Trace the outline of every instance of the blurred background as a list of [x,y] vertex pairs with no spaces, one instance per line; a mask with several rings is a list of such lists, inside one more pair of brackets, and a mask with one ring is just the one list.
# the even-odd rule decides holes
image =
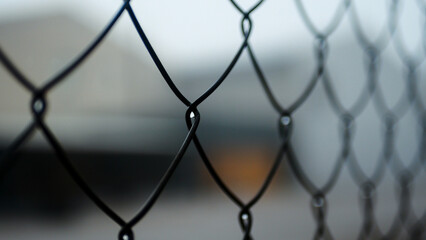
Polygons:
[[[46,121],[84,177],[97,193],[125,219],[130,219],[152,191],[182,143],[187,132],[184,117],[186,109],[169,88],[150,57],[125,11],[104,41],[86,61],[48,94],[49,108]],[[73,182],[57,160],[52,149],[38,131],[14,156],[14,164],[0,180],[0,239],[115,239],[120,228],[96,207]],[[201,121],[197,134],[218,172],[235,192],[245,200],[249,200],[261,185],[276,155],[280,142],[277,125],[279,117],[268,101],[245,51],[223,85],[199,106]],[[145,32],[174,82],[188,99],[194,100],[219,78],[236,53],[243,40],[240,28],[241,14],[227,1],[166,0],[135,1],[131,4]],[[4,0],[0,2],[0,45],[10,58],[35,85],[40,86],[62,69],[94,39],[121,6],[122,1]],[[211,179],[192,143],[165,191],[151,211],[134,229],[136,239],[238,239],[242,237],[238,222],[239,208],[224,195]],[[316,67],[313,36],[307,29],[293,1],[267,0],[252,14],[253,30],[249,42],[276,96],[285,107],[291,105],[304,89]],[[341,124],[329,104],[322,84],[318,84],[307,100],[295,113],[292,143],[303,168],[319,187],[326,181],[341,149]],[[310,207],[310,197],[296,180],[284,160],[264,198],[253,209],[254,223],[252,232],[255,239],[308,239],[313,236],[315,224]],[[365,83],[367,74],[365,56],[352,31],[348,16],[345,16],[336,31],[329,38],[328,70],[339,98],[347,108],[357,99]],[[328,203],[327,223],[336,239],[355,239],[361,227],[362,219],[359,204],[359,190],[345,167],[336,186],[327,197]],[[0,71],[0,149],[5,150],[32,119],[29,104],[32,96],[1,66]],[[353,150],[363,169],[370,174],[381,154],[384,142],[384,126],[371,102],[357,120]],[[383,52],[379,72],[379,81],[387,103],[392,107],[405,92],[406,70],[391,43]],[[417,1],[403,1],[398,29],[410,54],[422,57],[424,15]],[[397,123],[395,148],[401,160],[407,164],[417,156],[422,130],[416,118],[416,112],[413,108]],[[378,186],[376,215],[379,226],[386,232],[397,213],[397,182],[388,169],[384,181]],[[386,24],[388,1],[361,1],[354,1],[363,29],[372,40]],[[303,1],[314,23],[322,30],[329,23],[340,0]],[[414,181],[412,203],[415,214],[420,217],[424,213],[426,200],[425,175],[423,170]],[[419,67],[419,93],[425,93],[424,64]],[[254,5],[253,1],[237,1],[245,10]]]

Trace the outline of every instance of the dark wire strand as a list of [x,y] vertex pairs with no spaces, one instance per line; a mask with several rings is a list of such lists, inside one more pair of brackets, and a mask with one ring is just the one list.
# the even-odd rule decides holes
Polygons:
[[35,131],[35,126],[36,126],[34,122],[31,122],[13,141],[6,149],[1,152],[0,157],[0,183],[3,178],[3,177],[15,163],[11,157],[12,154],[16,153],[19,148],[23,145],[31,138]]
[[221,190],[237,205],[241,208],[243,208],[244,204],[242,200],[231,191],[223,181],[214,168],[211,162],[208,158],[196,134],[195,135],[193,139],[193,142],[200,156],[210,175]]
[[410,193],[409,189],[401,184],[401,188],[399,196],[399,203],[396,216],[393,221],[390,228],[384,235],[385,235],[385,239],[390,239],[394,237],[396,237],[400,235],[402,230],[403,230],[403,226],[408,218],[409,215],[408,215],[410,207],[410,202],[409,204],[410,198]]
[[59,73],[52,78],[52,79],[47,81],[47,83],[38,91],[46,92],[55,86],[63,80],[67,76],[74,71],[77,67],[81,65],[103,40],[110,31],[122,14],[124,10],[129,4],[129,0],[124,0],[123,4],[115,15],[111,21],[98,36],[81,54]]
[[160,60],[151,44],[148,39],[134,13],[132,8],[130,4],[126,6],[127,13],[128,12],[132,22],[138,33],[147,50],[154,62],[164,79],[170,88],[180,101],[187,106],[191,106],[191,103],[179,90],[174,83],[166,70]]
[[[197,136],[195,134],[193,141],[196,148],[201,158],[209,173],[218,186],[225,194],[229,198],[238,206],[241,208],[240,217],[240,225],[244,234],[243,239],[245,240],[249,240],[253,239],[251,235],[252,223],[252,216],[249,209],[257,202],[259,201],[272,181],[273,177],[277,171],[286,148],[289,137],[285,137],[283,144],[279,151],[275,160],[261,187],[252,199],[246,204],[229,188],[221,178],[213,166],[203,148]],[[263,77],[263,75],[256,61],[249,45],[248,41],[252,28],[252,22],[250,18],[250,13],[254,11],[263,1],[260,1],[251,8],[248,12],[244,12],[240,6],[235,2],[231,0],[231,2],[234,6],[243,16],[241,23],[241,29],[244,39],[243,43],[231,63],[215,84],[210,88],[193,103],[191,107],[195,108],[214,92],[225,79],[235,65],[237,61],[240,57],[244,49],[248,51],[258,76]],[[248,24],[248,29],[244,26],[246,21]]]
[[[241,46],[234,57],[231,62],[228,66],[225,71],[215,83],[203,94],[197,99],[195,100],[193,104],[195,107],[197,106],[210,96],[221,84],[226,78],[234,67],[239,59],[243,51],[247,46],[249,37],[252,30],[252,21],[249,16],[250,15],[245,15],[247,16],[244,16],[241,22],[241,27],[244,34],[244,40]],[[248,30],[244,29],[244,22],[247,21],[249,25],[248,26]]]
[[[422,155],[426,148],[426,147],[422,141],[422,137],[425,133],[424,132],[424,127],[421,121],[420,123],[421,129],[421,133],[419,143],[417,149],[417,153],[408,165],[406,165],[401,162],[399,164],[401,169],[405,169],[410,171],[414,178],[417,176],[421,168],[421,161]],[[418,76],[413,68],[407,75],[408,80],[407,82],[408,86],[407,87],[408,89],[407,94],[412,97],[409,97],[410,103],[411,101],[410,107],[413,107],[417,112],[421,112],[421,109],[417,109],[418,105],[417,105],[420,100],[417,83],[419,79]]]
[[258,78],[267,97],[271,104],[274,108],[279,114],[286,113],[290,114],[300,107],[306,100],[310,95],[323,73],[322,69],[323,69],[322,63],[318,63],[317,70],[313,74],[308,84],[303,91],[295,101],[291,104],[290,104],[288,108],[284,108],[279,102],[272,91],[270,86],[260,66],[249,43],[247,49],[249,56]]
[[[310,95],[323,73],[324,65],[324,61],[321,59],[318,61],[316,69],[308,84],[303,91],[295,101],[286,108],[281,105],[273,93],[269,84],[261,68],[249,43],[247,45],[247,50],[249,54],[250,59],[255,70],[256,74],[267,97],[269,101],[276,111],[280,114],[287,113],[290,115],[298,108],[303,104]],[[326,49],[318,49],[320,52]]]
[[[415,97],[411,95],[414,93],[411,90],[411,82],[410,84],[411,79],[407,79],[409,80],[404,82],[406,85],[404,91],[394,106],[390,107],[387,104],[381,89],[380,87],[376,87],[374,98],[374,103],[376,110],[379,114],[384,122],[389,121],[396,122],[408,111],[409,107],[413,104]],[[404,94],[405,91],[408,94]],[[379,83],[376,84],[379,85]]]
[[131,229],[134,225],[142,219],[151,208],[158,198],[170,179],[177,167],[192,139],[198,126],[200,117],[197,111],[195,114],[195,122],[191,127],[184,141],[174,159],[154,190],[140,211],[127,223],[97,196],[78,172],[71,162],[62,146],[49,128],[44,122],[43,117],[44,111],[42,112],[34,112],[34,116],[36,120],[37,127],[41,129],[42,132],[54,150],[58,158],[66,170],[70,175],[74,181],[93,202],[107,215],[114,221],[122,227]]
[[[252,22],[249,17],[249,13],[244,15],[244,17],[241,22],[241,24],[244,34],[244,39],[242,44],[229,65],[224,72],[220,77],[208,90],[192,103],[184,97],[175,85],[156,54],[144,32],[135,15],[130,5],[128,5],[127,10],[128,11],[132,21],[148,51],[157,67],[165,80],[169,86],[175,94],[186,106],[191,106],[196,107],[200,104],[214,92],[221,84],[226,78],[229,74],[237,62],[246,46],[249,37],[252,29]],[[250,12],[254,11],[260,4],[263,1],[261,1],[252,8]],[[244,29],[244,22],[247,21],[249,25],[249,29]]]
[[[344,116],[349,116],[352,118],[356,118],[364,111],[368,104],[371,99],[371,96],[374,90],[375,83],[372,84],[371,81],[376,82],[375,81],[374,77],[368,79],[365,83],[363,88],[355,101],[349,108],[345,108],[340,100],[337,95],[332,83],[329,75],[326,69],[324,75],[322,79],[324,88],[328,99],[332,108],[335,112],[337,116],[340,116],[340,118],[344,118]],[[350,120],[354,122],[354,119]]]
[[234,0],[230,0],[230,1],[232,4],[242,15],[247,16],[249,15],[261,5],[264,1],[265,0],[260,0],[253,5],[247,12],[242,9],[239,4],[237,4]]
[[[349,13],[351,26],[359,44],[363,47],[364,51],[369,51],[369,49],[373,49],[378,52],[382,52],[387,47],[389,43],[392,38],[396,28],[396,20],[397,22],[396,13],[398,6],[399,0],[392,0],[389,9],[386,22],[382,28],[377,36],[372,41],[367,37],[361,25],[357,10],[354,2],[349,7]],[[345,1],[351,1],[347,0]]]
[[245,207],[249,209],[259,201],[262,196],[263,196],[274,177],[282,161],[282,159],[284,155],[288,148],[289,136],[285,136],[280,147],[274,162],[271,168],[268,172],[268,174],[261,187],[255,196],[247,203]]
[[317,67],[312,76],[311,79],[306,87],[302,93],[295,101],[292,105],[289,106],[287,111],[291,113],[293,112],[301,106],[308,98],[311,94],[319,80],[322,77],[324,68],[324,62],[322,59],[318,59]]
[[309,31],[314,35],[317,36],[326,37],[333,33],[337,28],[342,21],[342,20],[345,15],[345,13],[348,8],[350,4],[350,1],[340,1],[336,9],[330,22],[326,25],[325,29],[321,31],[317,29],[313,22],[307,13],[303,3],[302,4],[302,0],[295,0],[295,3],[297,7],[298,11],[302,18]]
[[341,172],[344,165],[347,161],[349,152],[350,150],[350,145],[351,137],[346,137],[342,139],[343,144],[342,145],[341,153],[339,155],[333,168],[329,178],[325,184],[321,188],[321,192],[325,193],[326,194],[331,191],[331,190],[334,186],[336,184]]
[[[9,159],[31,136],[39,128],[53,149],[58,159],[76,183],[95,205],[122,228],[119,234],[119,240],[134,240],[132,228],[141,221],[155,204],[179,165],[189,145],[192,141],[209,173],[222,191],[240,208],[239,221],[244,240],[252,240],[253,215],[250,210],[263,196],[279,168],[282,158],[286,155],[292,172],[303,187],[312,197],[311,205],[316,223],[315,239],[334,239],[326,221],[327,205],[326,201],[327,195],[334,187],[346,162],[353,180],[359,188],[362,213],[362,224],[358,239],[395,239],[401,237],[404,230],[413,240],[421,239],[425,231],[426,219],[426,211],[418,218],[411,203],[413,195],[410,186],[420,173],[422,166],[426,169],[426,112],[418,85],[421,63],[425,60],[426,51],[426,28],[422,28],[424,32],[423,46],[425,53],[418,55],[408,53],[402,36],[397,27],[401,8],[398,0],[392,0],[388,10],[387,21],[388,31],[382,29],[376,39],[370,40],[364,32],[355,6],[351,0],[340,1],[331,20],[321,32],[309,16],[301,0],[295,0],[297,8],[306,26],[315,38],[316,67],[310,80],[304,90],[288,108],[280,104],[272,90],[249,42],[253,26],[251,15],[264,1],[260,0],[247,10],[243,10],[237,2],[230,0],[234,8],[242,15],[241,26],[243,41],[231,61],[217,81],[192,103],[181,93],[170,77],[144,32],[128,0],[125,0],[118,12],[87,48],[73,61],[40,88],[32,84],[0,48],[0,61],[13,78],[34,96],[31,105],[33,120],[0,155],[0,176],[1,178],[16,161]],[[45,96],[58,84],[81,65],[105,38],[125,10],[127,11],[134,26],[155,64],[173,93],[188,107],[185,116],[188,132],[176,155],[149,197],[136,215],[127,222],[112,210],[89,186],[74,166],[61,144],[44,120],[46,114],[47,104]],[[250,60],[263,89],[271,105],[280,115],[281,144],[276,156],[261,186],[253,197],[246,204],[226,185],[213,166],[196,134],[200,119],[197,107],[214,93],[228,76],[240,58],[244,50],[248,52]],[[329,103],[342,124],[342,145],[327,181],[320,189],[303,169],[291,144],[292,115],[310,96],[318,81],[322,82]],[[349,8],[349,17],[356,39],[366,55],[366,80],[363,88],[353,104],[348,109],[344,106],[335,89],[330,75],[327,70],[328,38],[338,27],[346,14]],[[371,100],[385,130],[381,154],[373,169],[373,173],[368,176],[359,163],[352,145],[355,132],[354,126],[356,118],[363,113]],[[406,74],[403,78],[406,85],[403,92],[395,105],[389,107],[378,82],[378,72],[380,57],[391,41],[406,70]],[[382,234],[374,214],[376,190],[388,170],[394,176],[399,192],[397,213],[389,230]],[[395,135],[400,119],[406,115],[411,107],[416,111],[421,131],[419,144],[415,155],[407,165],[397,152]],[[425,1],[417,0],[419,7],[426,15]],[[291,123],[285,126],[286,121]]]
[[[418,45],[418,49],[420,49],[420,51],[414,51],[417,53],[423,53],[421,54],[410,54],[405,45],[404,40],[403,40],[398,27],[398,22],[391,22],[389,25],[390,31],[394,32],[393,35],[393,45],[396,52],[399,57],[404,64],[404,65],[408,67],[408,68],[414,66],[414,67],[418,67],[425,60],[426,56],[426,54],[424,50],[424,39],[422,39],[423,41]],[[391,19],[398,19],[398,10],[401,11],[402,7],[401,8],[401,3],[396,10],[390,12],[391,14]],[[422,31],[425,32],[424,25]],[[425,18],[425,16],[422,17]]]
[[15,66],[9,58],[4,52],[0,45],[0,60],[5,68],[9,71],[10,74],[15,77],[16,81],[17,81],[30,92],[34,92],[36,91],[36,87],[29,81],[27,77],[25,77],[23,73]]
[[291,145],[291,143],[289,143],[287,154],[289,165],[293,173],[304,188],[312,195],[313,195],[318,192],[318,188],[316,186],[305,173],[302,169],[297,158]]
[[[351,176],[353,180],[358,187],[362,186],[363,183],[367,182],[369,178],[362,169],[357,160],[356,157],[353,152],[350,152],[348,158],[348,165],[349,173]],[[381,167],[380,167],[380,169],[385,169]],[[378,163],[375,164],[379,165]]]
[[100,209],[109,217],[119,225],[123,226],[127,223],[119,216],[103,201],[93,191],[87,184],[86,182],[80,175],[68,157],[65,151],[57,139],[53,134],[49,128],[42,119],[41,115],[35,114],[34,118],[35,117],[37,122],[37,126],[42,132],[46,139],[49,143],[53,149],[58,159],[62,165],[69,174],[73,180],[79,187],[89,198],[96,206]]
[[[153,206],[166,186],[172,176],[180,163],[189,145],[192,140],[199,125],[200,120],[200,116],[199,112],[191,109],[186,112],[186,120],[189,125],[189,130],[180,148],[171,163],[154,190],[144,205],[141,209],[126,225],[126,226],[131,228],[141,220],[148,212]],[[192,112],[194,115],[192,118],[190,115]],[[192,123],[192,119],[194,120]]]
[[260,81],[263,89],[270,103],[273,107],[278,113],[282,113],[285,111],[284,109],[277,100],[272,91],[258,62],[251,48],[250,44],[247,45],[247,50],[249,54],[250,59],[252,63],[258,78]]

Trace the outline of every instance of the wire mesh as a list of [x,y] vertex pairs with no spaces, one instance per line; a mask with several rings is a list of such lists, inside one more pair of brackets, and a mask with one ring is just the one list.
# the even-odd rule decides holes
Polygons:
[[[263,0],[259,1],[246,11],[235,0],[230,0],[231,6],[241,14],[241,29],[242,41],[234,56],[221,75],[206,91],[193,101],[184,96],[166,70],[139,22],[129,0],[125,0],[120,8],[107,25],[84,51],[64,69],[40,87],[35,86],[29,77],[24,75],[0,47],[0,62],[21,86],[26,89],[32,98],[30,105],[32,120],[2,153],[0,160],[0,179],[14,163],[11,156],[28,141],[36,131],[40,131],[54,150],[58,160],[78,186],[96,206],[121,227],[117,238],[121,240],[130,240],[135,238],[132,230],[147,214],[154,205],[171,178],[191,143],[195,146],[209,174],[217,185],[229,199],[239,207],[238,220],[245,240],[252,239],[253,214],[252,209],[265,193],[279,168],[283,159],[287,159],[292,172],[300,184],[311,197],[311,207],[316,226],[313,232],[313,239],[333,239],[333,235],[327,222],[327,195],[331,192],[338,181],[343,168],[347,168],[359,190],[362,223],[358,239],[400,239],[404,232],[409,239],[424,239],[426,226],[426,212],[419,214],[412,209],[412,184],[420,174],[424,174],[426,154],[426,115],[424,103],[417,85],[421,77],[420,66],[425,58],[424,50],[426,45],[423,38],[423,52],[415,56],[410,54],[404,45],[398,26],[400,0],[389,1],[387,22],[376,39],[370,41],[363,30],[357,10],[351,0],[341,0],[326,28],[319,29],[310,17],[301,0],[295,0],[298,11],[313,39],[316,66],[308,83],[304,90],[294,102],[282,104],[269,84],[260,64],[249,41],[252,34],[253,22],[251,15],[262,6]],[[140,210],[129,220],[125,220],[103,201],[92,189],[78,171],[59,140],[46,122],[49,101],[48,96],[60,82],[65,81],[68,75],[74,71],[91,55],[122,16],[126,11],[152,59],[170,89],[187,108],[185,115],[187,134],[170,165],[153,191]],[[216,91],[227,78],[245,51],[247,52],[253,68],[270,103],[277,113],[278,119],[277,130],[280,134],[281,142],[274,161],[258,192],[246,203],[229,187],[216,170],[197,135],[201,115],[197,108]],[[327,97],[328,102],[339,121],[341,148],[327,181],[319,187],[304,170],[292,145],[293,115],[307,100],[311,94],[321,84]],[[334,34],[345,17],[349,19],[358,44],[365,54],[365,86],[350,107],[345,107],[337,94],[328,69],[329,38]],[[384,128],[382,152],[377,160],[372,174],[367,174],[360,165],[353,147],[356,121],[363,114],[368,105],[372,104]],[[378,80],[382,54],[390,45],[394,46],[405,70],[404,93],[394,106],[388,106]],[[380,228],[375,216],[377,189],[387,171],[391,173],[396,182],[399,197],[397,213],[390,228],[386,231]],[[400,119],[404,117],[411,108],[415,111],[421,137],[418,143],[418,150],[411,162],[407,165],[401,159],[395,146],[395,133]],[[426,8],[425,3],[419,0],[418,7],[423,13]]]

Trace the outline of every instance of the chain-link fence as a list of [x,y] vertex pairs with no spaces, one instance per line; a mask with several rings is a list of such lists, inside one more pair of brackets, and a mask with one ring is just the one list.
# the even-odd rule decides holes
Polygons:
[[[25,88],[32,99],[30,105],[32,120],[1,154],[0,167],[0,180],[13,165],[13,155],[39,130],[54,151],[58,160],[78,186],[97,207],[122,228],[117,237],[121,240],[134,239],[133,229],[147,214],[156,203],[179,165],[189,145],[193,144],[212,179],[228,198],[239,207],[238,218],[244,239],[252,239],[252,229],[254,216],[252,210],[261,199],[282,164],[283,159],[287,161],[291,171],[301,186],[311,197],[311,206],[316,226],[313,230],[313,239],[333,239],[332,229],[327,222],[327,207],[327,196],[334,188],[342,172],[346,167],[358,189],[360,197],[359,208],[362,215],[362,224],[357,239],[425,239],[426,212],[415,211],[412,205],[413,185],[416,179],[423,174],[425,169],[426,131],[426,116],[423,93],[418,85],[422,77],[421,67],[425,58],[426,40],[423,39],[420,49],[414,56],[405,47],[402,34],[397,27],[402,2],[395,0],[389,2],[386,23],[376,39],[370,40],[364,31],[355,5],[349,0],[341,1],[327,26],[322,29],[318,29],[301,0],[295,0],[298,11],[312,37],[316,67],[302,93],[292,103],[283,103],[276,96],[281,93],[272,88],[262,68],[262,63],[256,59],[255,50],[250,43],[253,26],[252,14],[263,6],[263,0],[258,2],[248,9],[243,9],[236,1],[230,0],[231,6],[241,14],[241,43],[234,56],[217,81],[195,100],[189,100],[177,87],[151,44],[140,23],[130,1],[126,0],[108,24],[90,45],[73,61],[39,88],[19,70],[19,63],[13,63],[7,55],[7,49],[0,49],[0,59],[2,64],[20,85]],[[86,60],[102,42],[124,12],[127,12],[135,29],[165,81],[180,102],[186,106],[185,119],[187,127],[187,134],[165,173],[140,210],[129,220],[125,220],[110,207],[95,193],[75,167],[67,152],[55,134],[46,122],[50,93],[55,91],[55,87],[62,82]],[[249,201],[244,201],[232,190],[217,171],[197,134],[202,114],[197,110],[223,83],[237,64],[243,53],[247,53],[260,83],[278,118],[278,126],[281,142],[272,165],[260,188]],[[321,185],[316,184],[299,161],[298,152],[293,148],[292,135],[295,120],[294,115],[309,99],[314,89],[323,87],[328,103],[339,120],[340,148],[332,170],[326,182]],[[363,51],[365,66],[363,82],[364,86],[355,101],[348,107],[342,101],[334,84],[329,70],[328,57],[330,48],[329,39],[337,30],[344,18],[348,19],[359,46]],[[368,174],[361,165],[353,146],[356,131],[355,127],[358,118],[364,114],[368,106],[373,106],[384,130],[381,146],[381,152],[379,158],[368,160],[375,162],[374,170]],[[379,79],[382,53],[393,46],[401,61],[405,73],[403,93],[393,106],[389,105],[384,96]],[[386,173],[391,174],[395,180],[398,197],[397,213],[389,229],[381,229],[375,216],[377,191]],[[418,141],[412,143],[417,149],[411,161],[404,160],[398,153],[396,146],[396,133],[399,121],[411,111],[414,111],[418,123],[415,127],[419,133]],[[426,4],[420,0],[416,3],[423,14],[426,10]],[[256,222],[260,225],[268,223]]]

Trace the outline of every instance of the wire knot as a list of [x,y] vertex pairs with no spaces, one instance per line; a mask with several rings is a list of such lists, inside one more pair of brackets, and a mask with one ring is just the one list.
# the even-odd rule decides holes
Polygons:
[[413,181],[413,177],[412,173],[408,170],[403,170],[399,175],[399,181],[402,187],[408,187],[411,182]]
[[368,200],[373,198],[375,194],[376,189],[376,185],[371,181],[367,181],[363,183],[361,187],[361,196],[364,200]]
[[118,236],[118,240],[134,240],[134,235],[132,229],[127,226],[124,226],[120,231]]
[[46,112],[47,108],[47,103],[42,93],[35,93],[31,102],[30,108],[33,113],[37,118],[42,117],[43,117]]
[[241,21],[241,30],[243,34],[247,39],[250,34],[252,29],[252,19],[251,21],[250,17],[248,13],[246,15],[245,13]]
[[188,123],[191,123],[191,126],[195,121],[196,119],[200,118],[200,114],[195,105],[190,105],[187,110],[185,114],[185,118]]
[[315,234],[314,239],[324,239],[327,230],[325,216],[326,218],[326,199],[323,193],[319,192],[315,194],[312,197],[311,205],[314,216],[317,223],[317,229]]
[[389,112],[385,114],[385,120],[384,118],[385,123],[386,131],[390,132],[393,131],[394,126],[397,121],[397,119],[395,115],[393,113]]
[[242,230],[244,234],[244,240],[249,240],[253,238],[250,236],[253,222],[252,215],[249,209],[244,208],[244,209],[241,210],[239,214],[239,222]]
[[329,50],[328,44],[327,37],[323,35],[318,35],[316,39],[314,44],[317,56],[317,60],[318,59],[322,62],[325,60],[328,54],[328,50]]
[[313,195],[311,203],[312,208],[314,216],[315,217],[318,224],[319,225],[320,225],[324,224],[325,220],[326,210],[326,199],[323,193],[320,192]]
[[288,141],[292,132],[293,124],[293,120],[291,115],[287,112],[283,112],[280,117],[278,125],[279,125],[279,129],[281,137],[285,140]]
[[371,63],[376,63],[378,59],[379,50],[374,46],[368,46],[365,51],[366,51],[366,53]]

